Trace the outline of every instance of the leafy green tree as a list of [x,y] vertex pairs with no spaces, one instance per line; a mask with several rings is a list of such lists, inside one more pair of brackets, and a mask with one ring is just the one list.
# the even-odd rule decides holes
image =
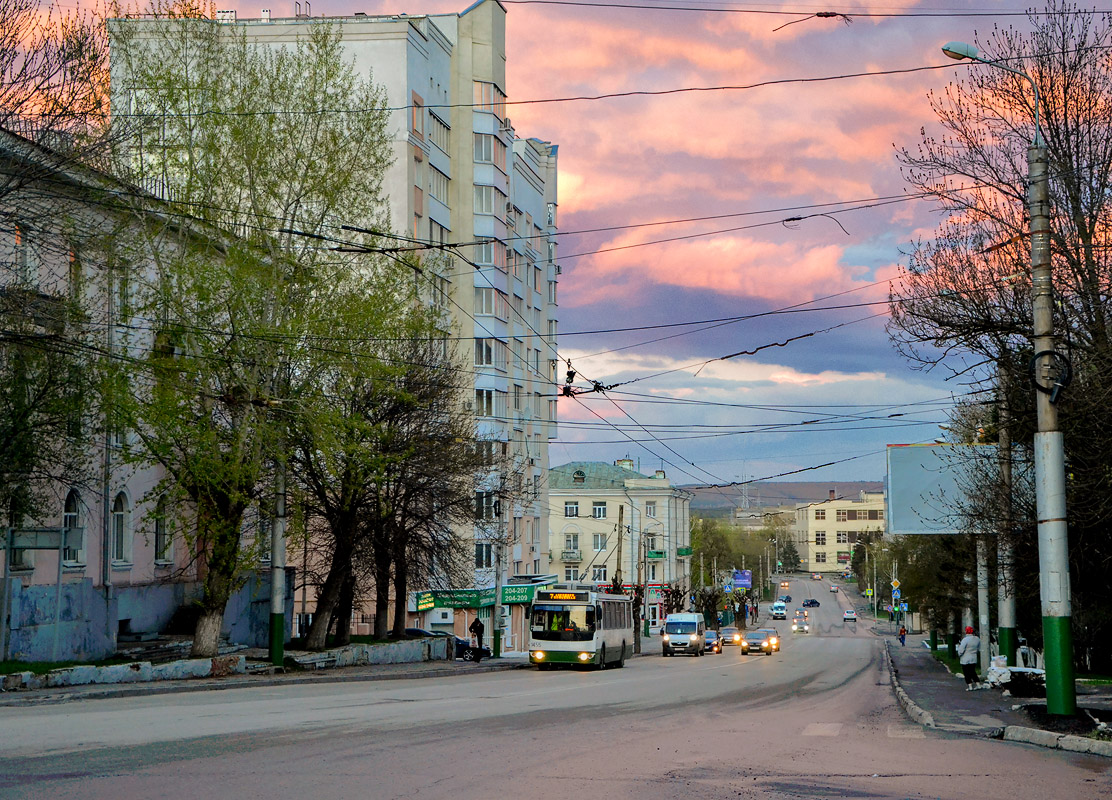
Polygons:
[[[121,150],[120,170],[164,193],[173,211],[140,242],[119,244],[120,317],[132,335],[119,345],[123,353],[148,352],[147,358],[114,358],[115,378],[109,398],[116,425],[134,433],[138,443],[126,452],[129,462],[162,466],[167,477],[158,488],[189,521],[179,527],[196,559],[204,589],[193,654],[215,655],[225,605],[268,543],[245,548],[244,515],[266,502],[272,469],[285,461],[288,430],[295,417],[319,409],[298,399],[311,391],[321,361],[333,364],[332,341],[322,331],[350,331],[361,321],[343,318],[360,283],[351,277],[373,265],[319,246],[334,232],[329,222],[337,216],[369,230],[385,219],[381,181],[390,158],[383,93],[366,77],[358,76],[343,57],[338,33],[327,23],[310,25],[306,36],[280,47],[252,46],[240,29],[179,15],[172,18],[118,20],[113,31],[114,87],[129,110],[127,146]],[[352,234],[347,244],[374,249],[374,237]],[[356,308],[369,330],[375,329],[374,309]],[[144,253],[154,260],[153,270],[135,269]],[[189,15],[196,9],[180,8],[171,13]]]

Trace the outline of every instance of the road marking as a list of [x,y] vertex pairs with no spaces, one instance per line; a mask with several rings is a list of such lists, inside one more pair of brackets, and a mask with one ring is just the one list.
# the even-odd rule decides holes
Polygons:
[[802,734],[804,736],[814,736],[833,737],[839,735],[842,727],[842,723],[812,723],[807,725]]
[[906,725],[889,725],[887,731],[888,738],[901,739],[921,739],[926,737],[921,727],[916,726],[914,727]]

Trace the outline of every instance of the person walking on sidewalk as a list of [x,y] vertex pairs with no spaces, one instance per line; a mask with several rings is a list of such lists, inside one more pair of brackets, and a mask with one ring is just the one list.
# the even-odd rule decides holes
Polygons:
[[475,639],[475,646],[474,659],[475,663],[481,662],[483,643],[483,638],[485,627],[481,620],[477,616],[468,629]]
[[981,688],[977,674],[977,664],[979,657],[980,640],[974,633],[974,629],[969,625],[965,629],[965,635],[958,645],[957,652],[967,686],[965,691],[970,691]]
[[901,646],[906,646],[906,639],[907,631],[905,626],[901,625],[900,630],[899,628],[898,636]]

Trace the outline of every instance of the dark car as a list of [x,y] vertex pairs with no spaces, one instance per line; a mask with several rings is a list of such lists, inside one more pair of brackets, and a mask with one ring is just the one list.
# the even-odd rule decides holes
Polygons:
[[820,603],[817,599],[809,598],[804,600],[802,604],[804,608],[815,608],[820,607]]
[[704,652],[709,652],[713,654],[720,654],[722,646],[722,639],[717,631],[708,628],[705,632],[704,647]]
[[720,632],[723,646],[730,645],[739,645],[741,641],[742,637],[741,631],[736,627],[723,627]]
[[767,636],[774,652],[780,651],[780,638],[777,629],[769,627],[759,629],[759,632]]
[[752,653],[762,652],[768,655],[772,655],[773,649],[772,642],[766,630],[746,631],[740,643],[743,655],[748,655]]

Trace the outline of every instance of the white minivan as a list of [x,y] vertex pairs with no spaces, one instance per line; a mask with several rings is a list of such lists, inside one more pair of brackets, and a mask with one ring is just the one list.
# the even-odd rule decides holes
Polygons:
[[706,628],[704,618],[701,613],[675,613],[668,615],[662,628],[662,651],[664,656],[671,656],[677,653],[684,653],[696,656],[702,656],[705,645],[705,634]]
[[770,615],[772,619],[786,619],[786,604],[781,601],[776,601],[771,607]]

